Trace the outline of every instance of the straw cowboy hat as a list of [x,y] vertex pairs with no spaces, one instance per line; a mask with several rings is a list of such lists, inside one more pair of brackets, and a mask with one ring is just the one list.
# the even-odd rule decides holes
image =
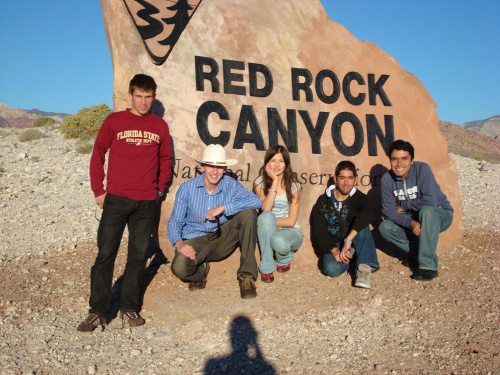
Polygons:
[[234,159],[226,159],[226,153],[224,149],[221,145],[215,144],[211,144],[206,147],[204,151],[202,160],[195,159],[198,163],[203,164],[214,166],[230,166],[236,164],[238,161]]

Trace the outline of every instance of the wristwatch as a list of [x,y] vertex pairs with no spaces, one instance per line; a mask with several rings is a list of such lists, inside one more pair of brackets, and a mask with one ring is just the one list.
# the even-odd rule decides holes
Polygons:
[[158,191],[158,198],[160,198],[164,196],[164,192]]

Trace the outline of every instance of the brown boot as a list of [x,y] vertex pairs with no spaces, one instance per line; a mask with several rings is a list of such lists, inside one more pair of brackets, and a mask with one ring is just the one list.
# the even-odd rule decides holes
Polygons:
[[122,329],[126,327],[126,326],[131,327],[135,327],[140,326],[145,324],[145,319],[143,319],[138,313],[131,311],[127,311],[129,312],[120,312],[120,318],[122,322]]
[[91,313],[77,326],[77,330],[81,332],[91,332],[95,330],[98,326],[102,326],[102,330],[103,329],[106,322],[106,318],[101,315],[92,313]]
[[238,277],[240,289],[240,294],[242,299],[246,299],[255,298],[257,295],[255,282],[252,275],[249,273],[243,273]]

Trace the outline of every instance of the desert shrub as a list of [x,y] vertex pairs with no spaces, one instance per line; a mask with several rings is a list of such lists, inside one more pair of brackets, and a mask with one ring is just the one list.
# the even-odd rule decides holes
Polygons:
[[0,173],[4,173],[5,171],[6,170],[2,167],[0,167]]
[[39,127],[46,126],[50,126],[55,124],[55,120],[51,117],[47,117],[46,116],[38,118],[33,122],[32,127]]
[[78,139],[83,142],[89,142],[93,139],[92,138],[90,135],[86,134],[83,134],[83,133],[78,136]]
[[89,154],[92,152],[93,148],[93,144],[87,141],[78,140],[76,144],[76,148],[75,149],[78,154]]
[[43,133],[39,131],[40,130],[30,128],[24,131],[18,136],[18,140],[21,142],[25,142],[39,139],[48,137]]
[[87,135],[93,138],[96,136],[104,120],[113,111],[105,104],[100,104],[89,108],[85,107],[81,109],[74,115],[69,116],[64,119],[60,127],[61,133],[65,134],[65,138],[77,138],[81,135]]
[[475,160],[478,161],[482,161],[483,159],[482,155],[476,153],[472,153],[470,157]]

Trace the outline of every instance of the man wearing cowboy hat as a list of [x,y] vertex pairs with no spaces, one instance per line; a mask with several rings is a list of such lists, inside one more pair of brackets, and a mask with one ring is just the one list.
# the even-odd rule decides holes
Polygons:
[[257,277],[257,265],[255,256],[257,212],[255,210],[261,207],[261,200],[248,189],[244,188],[239,182],[225,175],[227,167],[238,163],[233,159],[226,159],[225,149],[220,145],[211,144],[204,149],[203,160],[195,160],[201,164],[202,175],[182,183],[177,192],[173,210],[168,223],[168,237],[176,251],[171,267],[173,274],[189,284],[188,290],[192,291],[205,288],[209,269],[209,262],[220,261],[227,258],[238,246],[241,252],[240,266],[237,272],[240,288],[241,298],[247,299],[256,297],[255,281]]

